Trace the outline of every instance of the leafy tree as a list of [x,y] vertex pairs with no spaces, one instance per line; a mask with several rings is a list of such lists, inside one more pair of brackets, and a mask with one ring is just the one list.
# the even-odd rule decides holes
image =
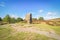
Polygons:
[[2,23],[2,18],[0,16],[0,26]]
[[32,18],[32,20],[37,20],[37,18]]
[[44,18],[43,17],[39,17],[39,20],[44,20]]
[[15,18],[11,18],[11,23],[15,23],[16,21],[16,19]]
[[3,19],[4,22],[10,23],[11,21],[11,17],[8,15],[6,15]]
[[23,19],[18,17],[16,21],[18,22],[23,21]]
[[0,16],[0,21],[2,21],[2,18]]

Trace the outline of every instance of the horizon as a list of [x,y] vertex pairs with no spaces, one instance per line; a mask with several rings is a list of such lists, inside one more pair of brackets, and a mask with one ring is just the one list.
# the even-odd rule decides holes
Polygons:
[[0,0],[0,17],[2,17],[2,18],[6,16],[8,14],[12,17],[18,18],[17,17],[25,18],[26,14],[28,13],[32,13],[32,18],[44,17],[45,21],[46,20],[57,18],[60,18],[60,0]]

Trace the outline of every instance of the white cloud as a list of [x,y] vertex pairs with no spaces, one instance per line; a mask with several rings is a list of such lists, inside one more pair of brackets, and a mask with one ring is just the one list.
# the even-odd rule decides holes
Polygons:
[[5,2],[0,2],[0,7],[5,7]]
[[52,15],[53,13],[52,12],[48,12],[47,15],[48,16]]
[[47,16],[55,16],[56,14],[56,12],[49,12],[48,11]]
[[1,7],[5,7],[5,5],[4,4],[0,4]]
[[45,19],[52,19],[56,17],[56,12],[48,12],[45,17]]
[[11,14],[10,16],[13,18],[18,18],[18,16],[16,15]]
[[44,12],[42,11],[44,10],[39,10],[40,13]]

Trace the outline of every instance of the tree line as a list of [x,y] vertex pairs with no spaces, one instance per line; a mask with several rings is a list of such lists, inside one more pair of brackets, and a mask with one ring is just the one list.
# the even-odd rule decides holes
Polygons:
[[8,23],[14,23],[18,22],[23,21],[23,19],[19,17],[17,18],[16,18],[12,17],[14,18],[10,17],[10,15],[7,15],[3,18],[0,17],[0,24],[1,22]]
[[[19,18],[9,17],[11,16],[7,14],[4,18],[1,18],[0,16],[0,23],[3,23],[1,22],[6,23],[15,23],[19,22],[24,21],[23,18],[17,17]],[[44,18],[43,17],[39,17],[38,21],[39,20],[44,20]],[[32,18],[32,20],[37,20],[37,18]]]

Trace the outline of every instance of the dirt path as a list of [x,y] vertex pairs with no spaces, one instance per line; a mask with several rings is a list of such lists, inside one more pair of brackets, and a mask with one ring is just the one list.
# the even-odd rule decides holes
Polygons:
[[49,32],[42,30],[37,29],[33,27],[24,27],[26,28],[22,27],[17,27],[17,25],[14,25],[14,24],[10,26],[16,30],[16,32],[30,32],[40,34],[44,35],[48,37],[54,38],[58,40],[60,40],[60,36],[58,35],[52,30]]

